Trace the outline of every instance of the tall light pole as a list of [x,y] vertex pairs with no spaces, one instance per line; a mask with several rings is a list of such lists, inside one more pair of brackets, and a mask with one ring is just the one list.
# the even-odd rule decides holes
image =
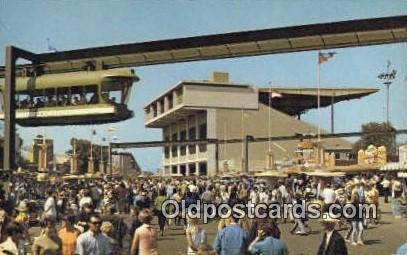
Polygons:
[[112,163],[111,146],[110,144],[114,139],[113,135],[116,130],[116,128],[114,127],[109,127],[107,131],[108,131],[109,138],[108,155],[108,161],[107,166],[106,173],[112,175],[113,173]]
[[396,75],[397,71],[394,69],[390,71],[391,63],[390,61],[387,61],[387,68],[386,72],[380,73],[378,76],[379,79],[382,80],[384,85],[386,85],[386,122],[389,126],[390,123],[389,110],[389,88],[392,82],[396,77]]

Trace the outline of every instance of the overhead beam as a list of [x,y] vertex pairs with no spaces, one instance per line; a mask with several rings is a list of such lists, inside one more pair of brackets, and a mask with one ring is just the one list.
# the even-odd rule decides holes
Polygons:
[[[196,140],[176,141],[160,141],[138,142],[112,143],[110,143],[110,147],[116,149],[139,148],[155,147],[174,146],[183,146],[201,144],[220,144],[241,143],[246,139],[200,139]],[[295,134],[297,135],[283,136],[266,137],[256,138],[249,137],[248,142],[258,142],[279,141],[291,140],[308,139],[316,139],[318,135],[314,134]],[[344,133],[335,133],[321,134],[321,138],[325,139],[330,138],[359,137],[363,135],[368,135],[381,134],[384,132],[346,132]],[[400,129],[393,132],[391,132],[395,135],[407,134],[407,129]]]
[[[200,36],[144,42],[89,48],[67,51],[38,54],[38,61],[42,63],[43,73],[56,73],[77,71],[89,68],[89,64],[96,63],[106,69],[149,65],[192,61],[272,54],[303,51],[372,45],[403,42],[407,42],[407,16],[393,16],[380,18],[344,21],[276,28]],[[4,77],[4,68],[0,68],[0,77]],[[19,68],[29,68],[30,64]]]

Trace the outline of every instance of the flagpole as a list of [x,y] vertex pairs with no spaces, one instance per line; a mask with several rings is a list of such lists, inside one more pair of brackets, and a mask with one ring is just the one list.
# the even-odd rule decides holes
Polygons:
[[242,145],[242,161],[244,158],[244,146],[243,142],[244,136],[244,113],[243,106],[242,104],[241,113],[241,126],[242,124],[241,129]]
[[243,172],[245,168],[245,160],[248,160],[246,159],[245,158],[245,151],[244,134],[244,111],[243,106],[242,104],[241,113],[241,123],[242,125],[241,130],[242,134],[241,135],[242,139],[241,158],[242,156],[241,167],[241,172]]
[[271,152],[271,108],[272,88],[270,84],[269,104],[268,119],[268,135],[269,139],[268,144],[268,150],[270,154]]
[[227,146],[226,148],[227,142],[226,143],[227,139],[227,123],[225,120],[223,124],[224,140],[224,147],[225,161],[227,157]]
[[320,142],[320,123],[321,119],[320,108],[320,66],[321,64],[319,60],[321,52],[318,52],[318,58],[317,75],[317,105],[318,123],[318,142]]

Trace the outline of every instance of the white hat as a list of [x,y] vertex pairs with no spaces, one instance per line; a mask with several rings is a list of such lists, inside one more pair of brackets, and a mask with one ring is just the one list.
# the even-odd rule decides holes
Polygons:
[[18,206],[18,207],[15,208],[17,211],[24,212],[28,211],[27,204],[24,202],[20,202]]

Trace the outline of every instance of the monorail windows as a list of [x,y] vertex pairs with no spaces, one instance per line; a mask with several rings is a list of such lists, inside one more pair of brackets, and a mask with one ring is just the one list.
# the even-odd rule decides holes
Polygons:
[[28,92],[29,96],[30,94],[29,103],[29,107],[32,108],[40,108],[45,106],[45,99],[43,94],[43,90],[33,90]]
[[58,88],[57,91],[57,102],[58,106],[69,106],[71,101],[71,96],[69,88],[65,87],[63,88]]
[[19,92],[16,96],[16,108],[40,108],[44,107],[67,106],[73,106],[89,104],[96,104],[99,102],[98,97],[98,89],[97,85],[88,85],[86,86],[62,87],[56,89],[54,88],[49,88],[38,90],[23,91]]
[[19,94],[18,97],[18,101],[16,103],[17,107],[20,108],[30,108],[34,107],[34,105],[33,100],[31,95],[25,94]]
[[[104,101],[110,103],[123,104],[127,103],[128,98],[130,91],[130,87],[131,83],[130,83],[129,79],[117,78],[111,78],[106,81],[102,83],[102,91],[101,89],[102,98]],[[123,83],[127,85],[128,86],[123,86]]]
[[45,89],[44,92],[45,100],[45,104],[44,102],[45,107],[53,107],[57,105],[56,94],[55,94],[56,92],[54,88],[48,88],[50,89]]
[[83,87],[81,86],[77,86],[75,87],[71,87],[71,105],[83,105],[86,103],[85,98],[83,91]]
[[[58,125],[108,123],[129,119],[133,116],[133,112],[127,108],[127,104],[133,82],[139,80],[131,69],[123,70],[82,71],[60,74],[50,74],[38,75],[35,79],[28,77],[17,77],[15,89],[16,96],[15,100],[16,116],[17,123],[23,126],[31,126]],[[5,80],[0,78],[0,95],[5,87]],[[101,97],[103,91],[108,100],[103,100]],[[2,109],[2,103],[0,97],[0,113]],[[4,119],[4,115],[0,114],[0,119]],[[116,103],[109,102],[114,100]]]
[[84,97],[87,103],[90,104],[96,104],[100,101],[98,99],[97,86],[95,85],[84,86]]

